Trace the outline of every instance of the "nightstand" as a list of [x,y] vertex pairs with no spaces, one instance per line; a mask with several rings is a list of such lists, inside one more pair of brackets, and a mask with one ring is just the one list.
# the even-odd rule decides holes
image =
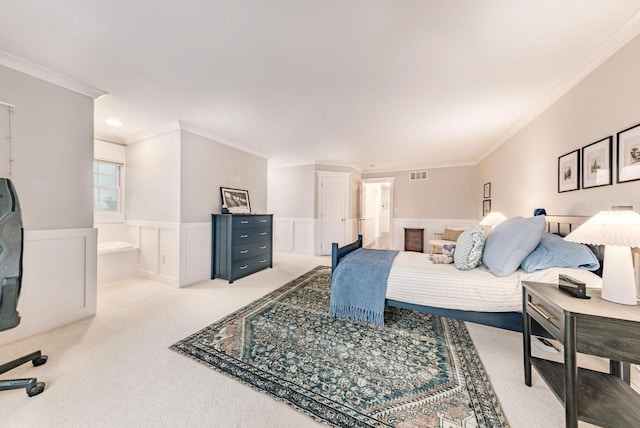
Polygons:
[[424,252],[424,228],[404,228],[404,238],[405,246],[404,250],[407,251]]
[[[560,290],[557,285],[523,281],[523,339],[525,384],[531,387],[531,366],[535,367],[552,391],[565,405],[566,427],[577,428],[579,420],[605,427],[637,427],[640,423],[640,396],[621,377],[621,366],[628,368],[628,363],[640,364],[640,307],[612,303],[601,299],[599,290],[588,289],[591,299],[577,299]],[[564,346],[564,364],[554,362],[531,356],[531,319],[536,320],[540,325]],[[610,374],[577,367],[576,352],[599,356],[610,359]]]

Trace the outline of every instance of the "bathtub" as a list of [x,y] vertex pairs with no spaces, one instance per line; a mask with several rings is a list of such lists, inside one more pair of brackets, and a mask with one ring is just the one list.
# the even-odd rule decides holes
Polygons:
[[133,244],[122,241],[98,242],[97,255],[97,281],[98,285],[121,280],[137,275],[139,254],[139,248]]

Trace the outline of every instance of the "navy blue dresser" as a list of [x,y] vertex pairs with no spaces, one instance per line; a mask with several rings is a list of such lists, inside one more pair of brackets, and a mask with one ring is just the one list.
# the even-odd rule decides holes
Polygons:
[[273,267],[272,260],[273,252],[272,248],[273,224],[273,215],[269,214],[254,215],[250,214],[212,214],[212,266],[211,279],[220,278],[227,279],[231,284],[235,280],[269,267]]

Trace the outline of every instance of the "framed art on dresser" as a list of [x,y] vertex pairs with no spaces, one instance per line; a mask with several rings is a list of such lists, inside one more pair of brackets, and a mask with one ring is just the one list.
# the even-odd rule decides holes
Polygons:
[[617,155],[618,159],[617,166],[617,183],[640,180],[640,124],[617,133]]
[[234,189],[232,188],[220,187],[223,208],[227,209],[229,213],[236,214],[246,214],[251,213],[251,210],[248,190]]
[[558,193],[559,193],[577,190],[580,188],[580,151],[579,149],[558,157]]
[[588,145],[582,148],[582,188],[589,188],[610,185],[612,184],[612,143],[613,137],[610,136]]

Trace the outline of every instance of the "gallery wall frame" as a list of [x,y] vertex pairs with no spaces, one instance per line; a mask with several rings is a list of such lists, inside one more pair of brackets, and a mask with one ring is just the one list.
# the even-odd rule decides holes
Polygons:
[[583,147],[581,160],[582,170],[582,189],[611,185],[613,172],[612,165],[612,147],[613,135],[600,140]]
[[617,133],[617,141],[616,145],[617,155],[617,177],[616,182],[620,183],[640,180],[640,123]]
[[488,215],[491,211],[491,201],[490,199],[486,199],[484,200],[483,201],[483,206],[482,213],[483,217]]
[[230,214],[251,213],[251,209],[248,190],[236,189],[224,187],[220,187],[221,196],[223,213],[226,208]]
[[484,199],[488,199],[491,198],[491,183],[489,182],[484,184],[483,193],[483,197]]
[[558,193],[580,190],[580,149],[578,149],[558,157]]

